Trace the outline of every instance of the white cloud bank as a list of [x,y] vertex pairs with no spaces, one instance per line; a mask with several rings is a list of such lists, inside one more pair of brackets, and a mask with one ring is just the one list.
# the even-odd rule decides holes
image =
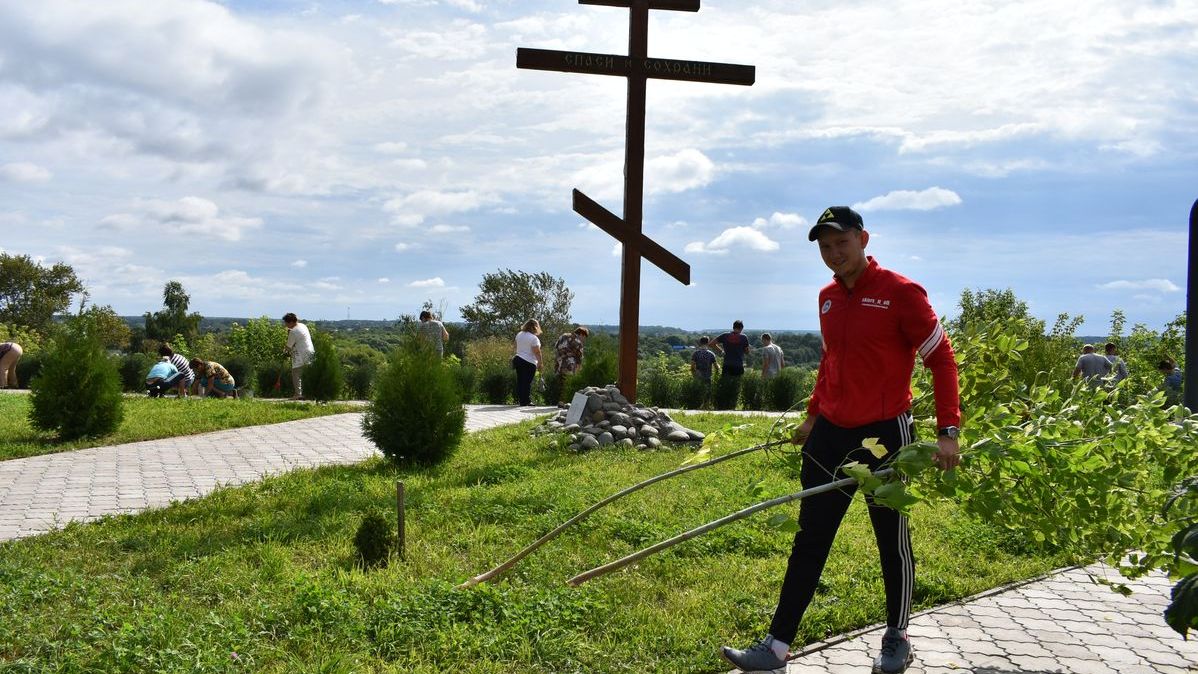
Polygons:
[[1102,289],[1117,290],[1149,290],[1164,293],[1180,292],[1181,288],[1168,279],[1155,278],[1135,281],[1129,280],[1118,280],[1098,285],[1097,287]]
[[446,285],[444,281],[441,277],[435,277],[430,279],[414,281],[406,285],[411,288],[442,288]]
[[963,202],[959,195],[952,191],[937,186],[920,191],[898,190],[854,204],[852,208],[863,212],[891,210],[912,210],[927,211],[947,207],[959,205]]
[[19,183],[41,183],[48,182],[52,176],[51,172],[44,168],[30,162],[17,162],[0,165],[0,181],[5,181]]
[[723,255],[739,249],[770,253],[780,249],[780,244],[767,236],[755,227],[739,226],[726,229],[709,243],[699,241],[688,243],[684,251],[689,253]]
[[263,221],[259,218],[250,218],[221,214],[218,206],[213,201],[199,197],[189,196],[176,201],[154,200],[143,200],[135,203],[133,213],[117,213],[101,218],[99,228],[125,232],[135,231],[160,233],[167,232],[191,234],[230,241],[240,241],[246,230],[259,228]]

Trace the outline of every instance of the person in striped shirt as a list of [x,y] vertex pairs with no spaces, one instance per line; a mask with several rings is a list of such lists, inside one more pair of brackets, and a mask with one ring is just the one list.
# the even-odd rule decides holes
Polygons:
[[169,345],[164,344],[160,347],[159,352],[160,356],[167,358],[182,375],[176,385],[178,398],[186,397],[187,391],[193,386],[195,379],[195,375],[191,368],[187,359],[183,355],[175,353]]

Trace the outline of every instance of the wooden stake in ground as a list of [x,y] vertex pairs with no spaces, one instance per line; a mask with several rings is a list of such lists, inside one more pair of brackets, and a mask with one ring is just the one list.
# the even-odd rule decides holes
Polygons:
[[627,77],[626,151],[623,218],[614,215],[578,191],[574,190],[574,210],[623,243],[619,340],[619,368],[618,387],[629,402],[637,399],[637,353],[639,326],[640,265],[642,256],[688,286],[690,281],[690,267],[642,234],[645,149],[646,86],[648,78],[744,85],[753,85],[756,70],[753,66],[648,58],[648,19],[650,10],[699,11],[700,0],[579,0],[580,4],[621,7],[630,9],[629,52],[628,56],[522,48],[517,51],[517,68]]
[[405,484],[401,481],[397,481],[396,486],[397,520],[397,550],[400,560],[405,559],[405,539],[406,535],[405,512]]

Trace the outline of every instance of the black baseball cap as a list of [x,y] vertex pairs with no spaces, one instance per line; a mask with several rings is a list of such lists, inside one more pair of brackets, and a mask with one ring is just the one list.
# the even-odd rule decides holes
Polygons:
[[863,221],[861,216],[849,207],[843,206],[831,206],[824,211],[809,232],[809,241],[816,241],[818,237],[818,230],[822,227],[829,227],[842,232],[852,229],[863,230]]

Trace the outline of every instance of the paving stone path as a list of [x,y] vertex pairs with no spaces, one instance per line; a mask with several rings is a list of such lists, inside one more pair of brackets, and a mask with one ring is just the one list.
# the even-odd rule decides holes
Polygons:
[[[1127,598],[1090,581],[1090,574],[1117,580],[1118,575],[1108,567],[1097,565],[1088,568],[1060,571],[1045,578],[980,595],[964,602],[945,605],[913,616],[908,630],[917,656],[908,674],[1191,674],[1198,671],[1198,641],[1186,641],[1166,625],[1161,614],[1168,603],[1172,582],[1162,575],[1154,575],[1131,584],[1135,594]],[[807,647],[791,661],[786,674],[867,674],[878,650],[884,626],[877,626]]]
[[[109,514],[130,513],[208,494],[219,486],[241,484],[302,467],[355,463],[378,453],[374,445],[360,434],[361,414],[342,414],[276,424],[72,451],[0,462],[0,541],[41,534],[72,521],[90,522]],[[489,405],[467,405],[467,430],[475,431],[518,422],[551,412],[557,408]]]

